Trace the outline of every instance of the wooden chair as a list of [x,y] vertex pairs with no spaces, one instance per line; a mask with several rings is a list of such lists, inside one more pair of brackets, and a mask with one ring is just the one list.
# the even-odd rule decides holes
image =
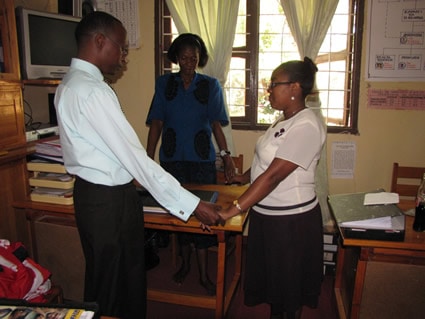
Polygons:
[[412,200],[416,197],[418,188],[421,181],[425,172],[425,167],[415,167],[401,166],[397,163],[393,163],[393,169],[391,187],[391,192],[398,193],[400,198]]
[[45,294],[45,298],[47,299],[47,303],[50,303],[61,304],[64,302],[63,291],[60,285],[52,285],[51,289]]

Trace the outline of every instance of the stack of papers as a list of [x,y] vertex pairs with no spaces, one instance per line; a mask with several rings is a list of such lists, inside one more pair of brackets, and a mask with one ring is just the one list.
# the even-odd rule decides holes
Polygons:
[[61,145],[59,139],[54,140],[39,142],[35,145],[35,152],[34,156],[40,158],[55,162],[63,163],[63,157]]
[[358,193],[330,195],[328,198],[331,210],[335,217],[337,223],[346,237],[353,238],[402,241],[404,239],[405,217],[403,213],[396,204],[399,202],[398,194],[380,191],[371,193]]
[[380,192],[376,193],[369,193],[365,194],[364,203],[364,205],[372,205],[391,204],[395,204],[399,203],[399,196],[397,193],[383,192]]
[[385,216],[387,217],[374,218],[372,219],[353,221],[339,223],[341,227],[365,228],[374,229],[391,229],[393,225],[392,224],[392,220],[391,216]]

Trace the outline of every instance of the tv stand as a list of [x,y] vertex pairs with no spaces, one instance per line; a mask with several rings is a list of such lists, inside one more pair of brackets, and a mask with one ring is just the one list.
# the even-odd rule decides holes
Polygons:
[[56,78],[40,78],[38,79],[32,79],[22,80],[23,85],[46,86],[55,86],[59,85],[62,79]]

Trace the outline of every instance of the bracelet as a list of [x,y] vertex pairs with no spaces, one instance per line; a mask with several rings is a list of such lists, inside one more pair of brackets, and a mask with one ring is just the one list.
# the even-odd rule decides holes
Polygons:
[[243,210],[240,205],[237,199],[233,201],[233,205],[241,212],[243,212]]

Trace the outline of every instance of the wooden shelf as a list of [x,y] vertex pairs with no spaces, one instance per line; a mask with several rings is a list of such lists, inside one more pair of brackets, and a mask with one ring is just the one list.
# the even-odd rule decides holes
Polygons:
[[22,80],[22,83],[25,85],[44,86],[55,86],[59,85],[62,80],[63,79],[33,79],[31,80]]
[[3,72],[0,72],[0,79],[8,81],[9,80],[20,80],[20,75],[19,60],[18,45],[15,16],[14,11],[14,0],[0,0],[0,39],[1,39],[4,63],[4,68]]

